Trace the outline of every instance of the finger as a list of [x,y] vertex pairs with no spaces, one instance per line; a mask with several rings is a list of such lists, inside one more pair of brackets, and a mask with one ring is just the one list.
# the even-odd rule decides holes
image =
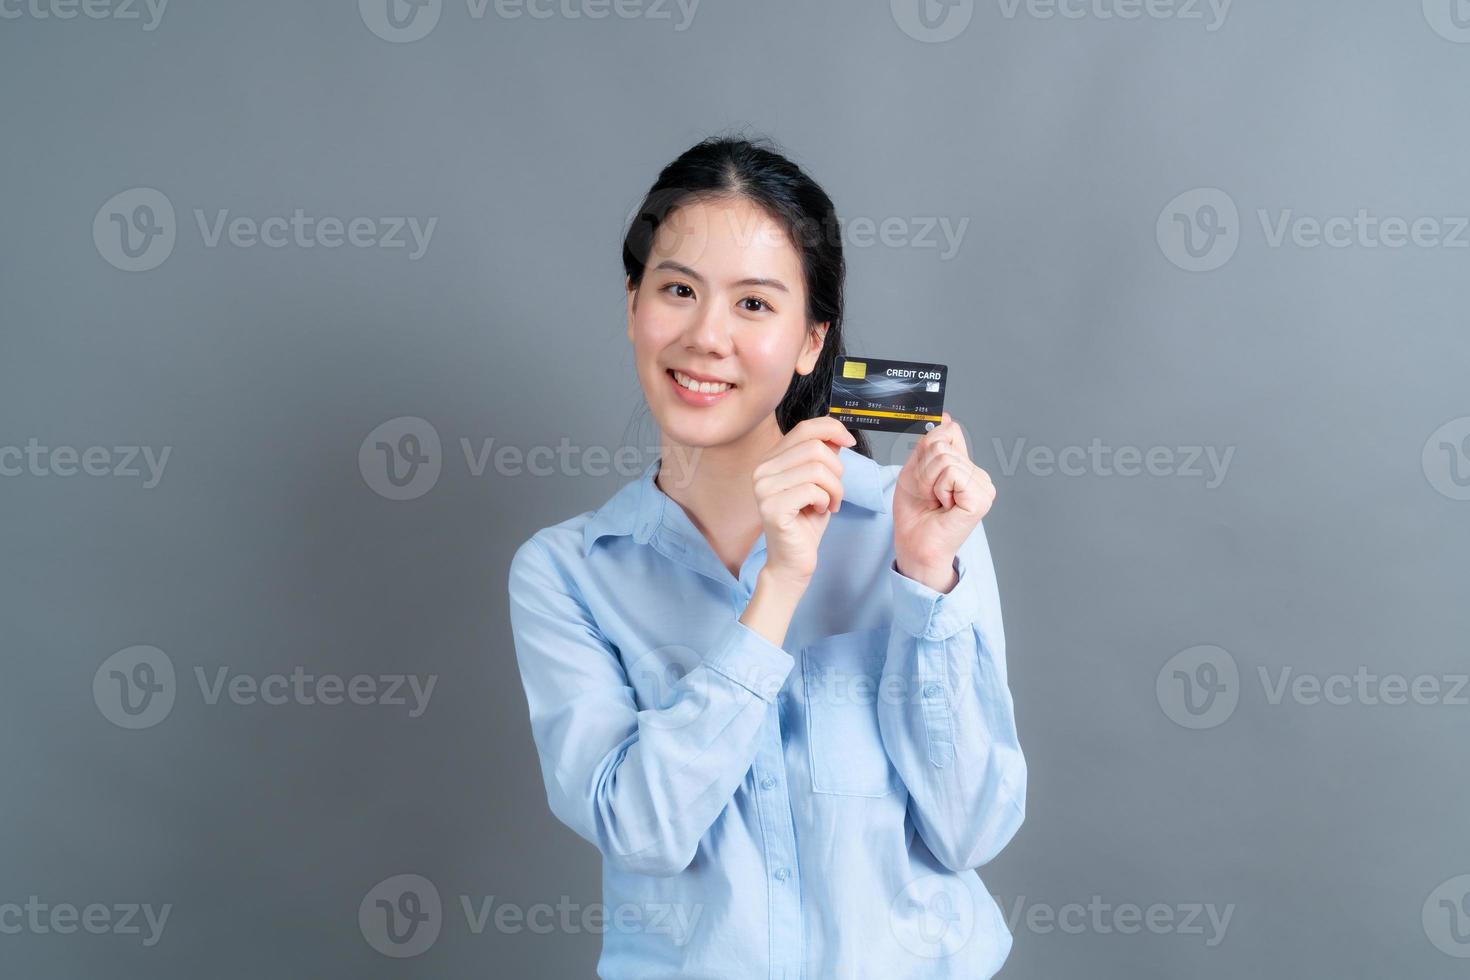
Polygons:
[[794,442],[816,439],[830,443],[835,447],[855,445],[857,437],[833,416],[829,414],[806,419],[799,422],[787,433],[785,438],[790,439],[795,436]]
[[947,510],[955,505],[955,492],[972,479],[971,471],[977,469],[967,460],[962,458],[946,445],[941,445],[920,468],[920,484]]
[[809,506],[815,516],[828,515],[830,508],[830,497],[824,488],[814,483],[802,483],[782,491],[768,499],[772,517],[777,520],[788,515],[798,515]]
[[[822,453],[828,454],[836,462],[841,445],[855,445],[855,438],[834,418],[827,416],[802,420],[790,429],[763,458],[757,469],[763,467],[770,469],[775,461],[793,452],[791,459],[806,458],[815,458]],[[777,464],[776,468],[783,468],[785,464]]]
[[987,472],[970,464],[957,462],[945,468],[936,480],[936,486],[952,505],[970,513],[987,511],[998,493]]
[[757,487],[758,496],[774,496],[795,486],[807,483],[819,485],[827,492],[834,507],[841,504],[843,489],[840,477],[829,467],[813,460],[788,469],[776,471],[762,476]]
[[959,424],[946,410],[942,415],[942,422],[937,426],[925,434],[925,438],[932,442],[945,442],[955,447],[958,452],[968,457],[969,455],[963,431]]
[[805,463],[819,463],[828,467],[840,479],[845,467],[838,451],[823,441],[813,439],[797,443],[784,450],[778,451],[759,464],[755,472],[756,476],[771,474],[796,467]]
[[966,459],[970,458],[963,431],[958,422],[946,413],[944,415],[945,421],[921,438],[915,450],[926,454],[933,452],[937,447],[947,446],[956,454]]
[[842,477],[823,461],[808,461],[785,470],[777,470],[764,478],[764,489],[767,495],[777,494],[801,483],[816,483],[831,495],[833,504],[838,508],[842,501]]
[[925,490],[931,490],[939,473],[946,461],[954,459],[963,459],[949,443],[940,441],[927,444],[918,451],[915,465],[918,485]]
[[948,460],[939,460],[939,467],[934,475],[934,481],[931,487],[931,495],[942,510],[952,510],[956,505],[957,496],[962,495],[965,478],[954,463]]

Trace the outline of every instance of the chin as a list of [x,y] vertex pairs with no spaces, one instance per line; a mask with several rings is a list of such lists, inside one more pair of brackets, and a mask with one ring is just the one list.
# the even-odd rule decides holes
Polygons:
[[666,439],[683,446],[694,448],[710,448],[726,444],[739,438],[741,432],[731,431],[731,427],[723,425],[716,426],[693,424],[688,424],[687,420],[674,421],[656,418],[660,430]]

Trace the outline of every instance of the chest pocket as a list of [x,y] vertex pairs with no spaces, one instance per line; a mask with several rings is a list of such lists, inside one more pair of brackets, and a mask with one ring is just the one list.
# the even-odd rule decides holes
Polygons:
[[884,797],[902,786],[884,748],[878,722],[879,684],[890,630],[886,627],[825,636],[802,648],[802,672],[813,792],[845,796]]

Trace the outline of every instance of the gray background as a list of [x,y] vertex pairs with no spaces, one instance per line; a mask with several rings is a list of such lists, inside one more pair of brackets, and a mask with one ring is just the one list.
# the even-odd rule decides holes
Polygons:
[[[459,896],[519,906],[600,901],[597,853],[552,819],[545,803],[506,620],[505,571],[514,547],[538,528],[601,504],[627,477],[586,475],[586,448],[655,445],[626,346],[618,254],[622,223],[661,167],[698,138],[730,130],[771,135],[831,193],[844,220],[900,219],[888,242],[848,241],[851,351],[949,363],[953,412],[1000,491],[987,525],[1001,583],[1017,712],[1031,773],[1028,823],[982,877],[1018,922],[1006,978],[1463,977],[1467,962],[1436,896],[1465,894],[1468,706],[1269,700],[1257,671],[1449,677],[1467,670],[1469,510],[1447,449],[1470,429],[1465,248],[1272,245],[1256,212],[1441,219],[1470,214],[1464,105],[1470,48],[1432,27],[1449,3],[1236,0],[1226,19],[1057,17],[991,0],[949,11],[969,23],[941,43],[906,34],[913,4],[702,2],[683,31],[682,16],[508,18],[447,0],[434,30],[410,44],[378,38],[353,3],[174,3],[151,32],[137,19],[0,18],[3,220],[0,245],[0,446],[172,447],[161,481],[22,468],[0,479],[5,683],[0,684],[0,902],[172,904],[163,939],[149,948],[134,934],[0,933],[0,974],[25,978],[592,976],[596,930],[469,929]],[[193,212],[438,219],[428,249],[207,246]],[[264,677],[300,666],[312,674],[434,674],[438,685],[420,718],[389,704],[207,703],[194,670]],[[386,958],[359,931],[357,907],[378,883],[401,873],[427,876],[445,901],[441,936],[416,959]],[[1079,476],[1001,458],[1023,446],[1234,447],[1224,482],[1087,465]],[[177,673],[172,712],[138,731],[114,725],[91,684],[107,657],[140,643],[164,651]],[[176,208],[174,250],[150,272],[117,269],[89,230],[112,196],[154,187]],[[422,417],[442,438],[439,479],[413,500],[391,500],[358,451],[379,424]],[[1185,271],[1155,223],[1207,215],[1171,199],[1197,188],[1220,188],[1239,209],[1236,252],[1213,271]],[[1233,715],[1204,730],[1177,723],[1170,658],[1205,643],[1224,649],[1238,669]],[[1106,917],[1067,932],[1040,916],[1094,902],[1233,910],[1222,942],[1184,930],[1121,932]],[[467,466],[460,443],[576,448],[549,476]],[[923,219],[968,222],[957,253],[921,245]]]

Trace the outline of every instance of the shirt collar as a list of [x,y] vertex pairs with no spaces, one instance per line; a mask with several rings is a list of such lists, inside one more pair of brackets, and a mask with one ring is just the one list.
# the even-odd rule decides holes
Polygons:
[[[678,506],[655,483],[662,457],[658,456],[648,465],[640,477],[625,484],[601,507],[595,511],[584,527],[583,554],[589,555],[598,538],[608,535],[630,535],[639,543],[646,543],[661,523],[667,506]],[[844,505],[852,504],[877,513],[888,513],[888,507],[882,484],[880,463],[847,447],[839,447],[839,457],[844,465],[842,477]]]

